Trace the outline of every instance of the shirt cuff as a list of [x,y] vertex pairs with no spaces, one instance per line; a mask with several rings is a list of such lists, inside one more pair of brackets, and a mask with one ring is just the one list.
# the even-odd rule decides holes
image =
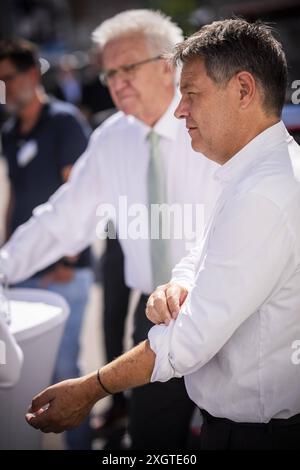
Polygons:
[[151,348],[156,355],[154,367],[151,378],[151,382],[159,381],[164,383],[174,377],[182,377],[182,375],[176,372],[172,364],[172,358],[170,354],[170,344],[175,321],[171,320],[170,324],[168,326],[164,325],[156,325],[149,330],[148,337]]

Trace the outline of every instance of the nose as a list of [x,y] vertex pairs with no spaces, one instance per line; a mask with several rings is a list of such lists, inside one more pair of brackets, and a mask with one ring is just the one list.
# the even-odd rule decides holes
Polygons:
[[115,92],[119,92],[118,91],[123,89],[128,83],[128,78],[127,80],[126,74],[124,74],[120,71],[119,70],[114,76],[109,79],[108,85],[109,89]]
[[185,119],[189,114],[189,109],[187,100],[182,97],[174,113],[175,117],[178,119]]

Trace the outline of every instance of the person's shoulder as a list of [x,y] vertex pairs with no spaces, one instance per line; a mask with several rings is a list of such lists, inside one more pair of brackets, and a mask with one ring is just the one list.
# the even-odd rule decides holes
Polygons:
[[48,114],[49,116],[57,119],[58,120],[64,119],[79,120],[81,121],[83,118],[83,116],[80,110],[75,106],[69,103],[55,99],[50,99],[48,103]]
[[[237,187],[237,193],[253,195],[260,198],[269,200],[270,203],[277,206],[280,211],[284,211],[297,200],[300,204],[300,150],[297,144],[291,146],[291,142],[287,142],[285,146],[281,146],[277,149],[273,149],[272,153],[250,168],[247,174]],[[291,151],[296,152],[292,155]]]
[[69,103],[55,99],[51,98],[48,103],[47,108],[47,115],[51,123],[56,127],[59,132],[66,132],[66,135],[77,129],[82,131],[82,135],[84,135],[86,139],[90,136],[91,130],[89,125],[85,117],[80,110],[75,106]]
[[129,118],[123,112],[119,111],[114,114],[108,118],[95,129],[92,135],[93,139],[108,139],[113,138],[115,139],[120,136],[127,131],[129,127],[131,122]]
[[112,115],[105,120],[105,121],[98,127],[103,129],[103,131],[108,132],[112,132],[116,130],[120,130],[127,129],[131,122],[130,117],[126,116],[122,111],[118,111]]

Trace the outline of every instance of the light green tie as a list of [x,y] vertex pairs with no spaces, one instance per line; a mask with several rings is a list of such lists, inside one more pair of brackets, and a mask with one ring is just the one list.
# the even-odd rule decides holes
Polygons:
[[[164,166],[159,150],[159,145],[160,137],[155,131],[151,130],[148,136],[150,145],[150,155],[148,171],[148,193],[149,215],[149,229],[150,237],[151,257],[152,279],[154,288],[169,281],[171,275],[170,254],[170,240],[162,237],[162,213],[159,211],[159,218],[155,218],[154,225],[159,219],[159,230],[157,226],[152,227],[152,237],[151,234],[151,211],[153,215],[153,205],[151,210],[151,205],[156,204],[167,204],[166,183],[166,178]],[[169,222],[168,218],[164,221],[167,225]]]

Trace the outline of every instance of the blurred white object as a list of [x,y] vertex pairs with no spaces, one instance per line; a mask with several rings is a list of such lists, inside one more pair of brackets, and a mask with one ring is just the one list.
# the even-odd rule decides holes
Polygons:
[[10,306],[9,301],[7,295],[8,290],[7,285],[7,281],[6,276],[2,273],[0,271],[0,318],[9,325],[11,323]]
[[[25,414],[34,396],[49,385],[51,380],[58,349],[69,312],[69,308],[66,302],[61,296],[47,291],[32,289],[10,289],[9,296],[11,311],[11,323],[9,329],[10,337],[12,334],[23,352],[24,359],[19,380],[11,383],[11,388],[3,388],[0,382],[0,449],[39,449],[41,445],[41,433],[30,427],[25,420]],[[7,331],[9,327],[3,322]],[[11,365],[14,370],[15,366]]]
[[5,388],[12,387],[16,385],[20,377],[23,360],[23,354],[14,337],[10,331],[8,326],[5,320],[1,314],[0,317],[0,389]]

